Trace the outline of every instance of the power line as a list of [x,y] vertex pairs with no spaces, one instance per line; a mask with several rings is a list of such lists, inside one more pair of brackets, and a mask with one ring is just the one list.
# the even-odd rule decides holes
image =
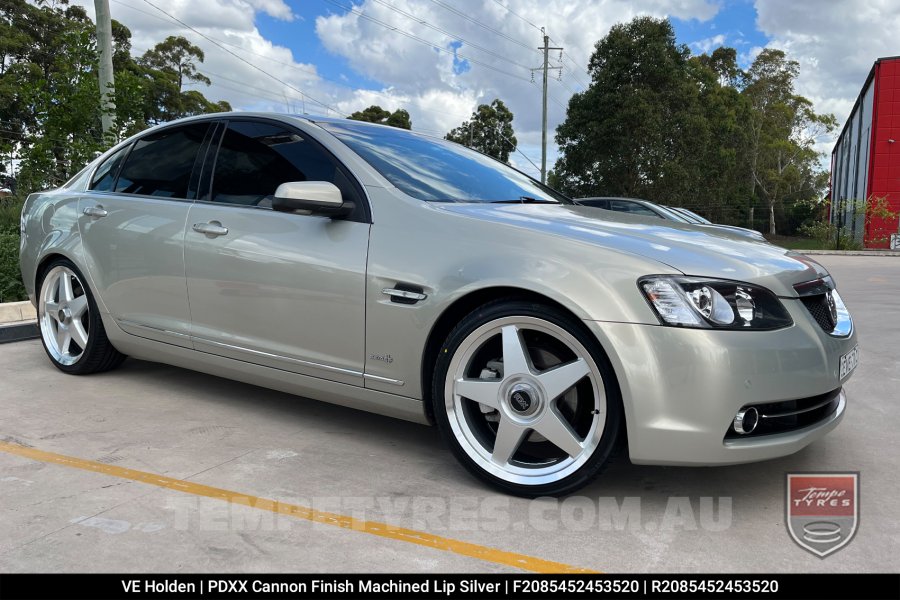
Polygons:
[[516,62],[503,55],[461,37],[434,25],[383,0],[371,0],[373,1],[428,28],[448,36],[461,43],[467,44],[471,47],[510,63],[516,66],[528,70],[530,67]]
[[[568,59],[571,64],[574,68],[569,68],[568,70],[571,78],[579,85],[586,90],[588,85],[581,80],[580,77],[575,75],[576,72],[585,73],[590,77],[589,72],[581,68],[571,57],[568,53],[563,50],[560,55],[564,59]],[[564,66],[566,62],[563,60],[560,64]],[[562,42],[553,42],[557,44]]]
[[530,51],[537,51],[534,47],[507,34],[497,29],[487,25],[465,13],[439,0],[430,0],[434,3],[440,6],[462,18],[513,43]]
[[[591,75],[587,68],[580,66],[580,64],[572,58],[570,54],[564,50],[561,53],[561,59],[568,59],[572,66],[580,73],[584,73],[590,79]],[[587,88],[588,86],[582,82],[577,78],[573,75],[573,79],[575,79],[582,87]],[[562,46],[568,45],[561,41],[554,41],[554,43],[557,43]]]
[[[539,31],[543,30],[538,26],[529,20],[513,10],[508,6],[499,0],[494,0],[494,2],[503,8],[512,15]],[[582,67],[563,50],[562,55],[567,57],[579,71],[583,71],[590,77],[590,73]],[[551,37],[552,42],[561,46],[566,46],[568,45],[561,40],[557,41]],[[580,81],[577,82],[585,88],[588,87]]]
[[551,94],[548,94],[549,99],[565,111],[567,111],[567,106],[564,104]]
[[561,78],[556,80],[558,81],[557,82],[568,91],[571,95],[576,95],[574,94],[579,93],[573,89]]
[[[335,0],[325,0],[325,1],[353,14],[377,24],[393,32],[428,46],[440,52],[450,54],[455,57],[484,67],[519,80],[530,82],[528,79],[498,68],[488,63],[460,54],[437,45],[435,43],[410,33],[397,27],[375,18],[353,7],[348,7]],[[144,0],[146,3],[150,0]]]
[[494,0],[495,3],[502,7],[511,14],[529,25],[535,29],[541,32],[541,28],[522,16],[517,13],[504,4],[499,0]]
[[285,86],[299,93],[313,102],[322,106],[328,110],[335,110],[336,113],[341,113],[329,105],[320,101],[301,90],[245,59],[203,33],[180,20],[153,3],[149,0],[142,0],[146,3],[169,17],[183,26],[193,31],[202,37],[246,64]]
[[[579,72],[583,73],[589,77],[591,76],[590,72],[586,66],[584,67],[573,58],[569,52],[563,51],[563,57],[569,61]],[[556,42],[561,45],[565,45],[561,42]]]
[[[315,75],[323,80],[332,82],[342,87],[355,91],[360,91],[383,97],[391,100],[400,107],[412,108],[412,106],[387,93],[371,89],[360,90],[343,82],[325,77],[318,73],[262,54],[252,52],[232,43],[203,34],[204,39],[211,40],[234,47],[240,50],[297,70]],[[202,72],[217,78],[239,84],[245,88],[253,89],[265,93],[257,94],[248,94],[245,89],[236,88],[216,82],[218,86],[251,98],[273,101],[281,103],[285,98],[276,96],[269,90],[257,87],[249,86],[244,82],[219,74],[210,71],[204,68]],[[166,13],[169,19],[151,13],[117,0],[111,0],[113,2],[164,22],[177,24],[183,28],[199,35],[197,31]],[[416,108],[420,112],[444,116],[450,114],[462,119],[469,118],[469,115],[432,111]],[[328,107],[340,115],[345,113],[333,106]],[[301,93],[301,99],[309,94]],[[426,131],[417,127],[416,131]]]
[[[306,69],[298,65],[285,62],[269,56],[246,49],[240,45],[207,35],[207,38],[240,50],[246,54],[250,54],[280,65],[305,73],[313,75],[320,79],[353,91],[362,91],[391,100],[399,105],[404,106],[396,97],[382,91],[371,89],[362,90],[339,80],[327,77],[314,70]],[[145,11],[119,0],[110,0],[115,3],[166,23],[177,24],[191,32],[197,33],[179,23],[175,23],[164,17]],[[441,113],[419,109],[420,112],[445,115],[449,114],[461,118],[468,118],[464,115],[453,113]],[[229,78],[216,74],[204,69],[207,74],[225,79]],[[241,91],[234,88],[216,83],[222,87],[234,91]],[[244,82],[232,80],[243,85]]]
[[[243,82],[226,77],[209,71],[204,69],[201,73],[240,84],[240,88],[223,84],[217,81],[215,85],[250,98],[279,103],[292,100],[297,100],[298,98],[290,96],[278,97],[275,92],[256,86],[248,86]],[[433,134],[437,137],[442,137],[446,134],[438,130],[424,128],[413,126],[412,130],[419,133]],[[435,111],[420,111],[428,113],[439,114]],[[398,102],[399,107],[409,106]],[[258,93],[249,93],[248,90],[254,90]],[[342,112],[338,114],[346,114]]]
[[[228,42],[210,37],[172,15],[148,0],[142,0],[147,4],[162,13],[172,21],[202,37],[219,48],[285,86],[301,95],[301,99],[306,98],[338,114],[343,114],[339,109],[315,99],[307,93],[280,79],[223,46],[230,45],[244,52],[250,53],[302,71],[311,73],[322,79],[328,80],[316,72],[306,70],[296,66],[250,51]],[[399,34],[429,46],[441,52],[449,53],[464,60],[472,62],[514,78],[534,83],[527,79],[502,70],[483,62],[448,50],[415,35],[370,16],[352,7],[347,7],[334,0],[325,0],[328,2]],[[277,98],[265,89],[267,96],[248,94],[245,90],[219,84],[222,87],[250,97],[277,102],[290,99],[286,98]],[[390,5],[380,0],[375,0],[389,8],[423,24],[430,25],[414,16]],[[150,13],[116,0],[111,1],[150,16],[155,16]],[[449,32],[433,26],[431,27],[457,40],[474,45]],[[241,84],[243,88],[248,88],[245,83],[206,71],[213,76]],[[404,104],[385,94],[372,90],[363,91],[390,98],[402,106]],[[536,167],[529,157],[516,148],[516,149],[532,166]],[[551,100],[563,108],[566,109],[555,97],[549,96]],[[423,132],[430,131],[440,134],[437,130],[416,129]],[[418,109],[422,112],[437,114],[439,112]],[[352,89],[351,86],[337,82],[341,85]],[[254,88],[250,88],[262,91],[262,88]],[[517,63],[504,59],[513,64]],[[163,20],[160,16],[155,18]],[[509,38],[518,44],[516,40]],[[448,113],[439,113],[443,115]]]
[[[508,13],[521,20],[536,30],[543,33],[543,29],[534,23],[513,10],[508,6],[499,0],[494,0],[495,3],[505,9]],[[569,58],[570,62],[575,66],[578,71],[583,71],[589,76],[591,76],[589,72],[581,67],[570,55],[563,50],[560,56]],[[573,79],[575,79],[577,83],[586,89],[588,86],[573,75]],[[564,46],[568,45],[560,41],[558,42],[551,37],[550,36],[550,41],[560,46]],[[440,3],[439,0],[433,0],[431,1]]]

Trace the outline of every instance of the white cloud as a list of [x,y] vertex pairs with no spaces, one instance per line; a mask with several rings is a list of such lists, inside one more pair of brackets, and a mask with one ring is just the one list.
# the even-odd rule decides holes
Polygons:
[[274,18],[286,21],[293,21],[295,17],[290,7],[282,0],[246,0],[247,3],[255,9],[265,13]]
[[765,48],[761,46],[752,46],[748,51],[739,53],[738,56],[738,61],[742,68],[748,68],[756,58],[762,51]]
[[[566,46],[562,81],[550,80],[548,167],[552,167],[557,153],[552,134],[564,117],[569,96],[588,82],[586,66],[594,44],[616,23],[625,22],[638,15],[667,16],[704,21],[716,16],[718,0],[525,0],[504,0],[515,14],[494,1],[472,2],[409,0],[356,0],[355,8],[397,29],[390,29],[338,9],[316,19],[316,32],[326,50],[344,58],[355,71],[380,84],[377,89],[357,90],[347,85],[344,74],[322,74],[315,64],[298,63],[289,49],[266,40],[254,24],[258,12],[286,21],[298,20],[284,0],[152,0],[162,9],[210,37],[227,43],[226,47],[290,85],[283,85],[180,25],[140,0],[111,0],[112,16],[132,29],[134,54],[139,55],[169,35],[182,35],[203,49],[207,58],[199,70],[210,75],[214,85],[197,87],[211,100],[227,99],[236,109],[291,111],[342,116],[376,103],[390,110],[404,108],[411,113],[414,129],[441,135],[468,118],[477,105],[500,97],[515,114],[514,124],[521,149],[535,164],[540,162],[541,97],[538,73],[533,84],[528,68],[540,65],[541,27],[546,27],[555,45]],[[466,40],[457,51],[461,56],[471,58],[468,69],[455,69],[453,52],[440,52],[433,47],[448,49],[459,37]],[[528,173],[536,171],[520,153],[512,159]],[[92,0],[73,0],[94,16]],[[414,21],[390,9],[386,3],[417,17]],[[430,42],[428,46],[403,35],[401,30]],[[559,53],[551,55],[553,65],[558,64]]]
[[717,34],[717,35],[690,43],[689,46],[701,53],[708,53],[711,51],[724,45],[727,37],[723,34]]
[[[354,69],[372,79],[391,86],[398,96],[409,95],[414,126],[445,131],[461,122],[479,103],[501,98],[515,114],[514,126],[523,152],[539,164],[541,113],[540,73],[533,81],[528,67],[537,67],[542,60],[537,48],[543,42],[538,27],[546,27],[554,46],[565,46],[563,81],[550,80],[548,167],[552,167],[557,153],[552,133],[565,116],[565,109],[572,90],[580,90],[588,82],[587,63],[595,42],[605,36],[611,26],[640,15],[706,20],[714,16],[719,8],[714,0],[610,0],[605,2],[562,0],[520,0],[508,3],[514,14],[496,2],[465,3],[465,7],[451,0],[430,3],[419,0],[390,0],[392,6],[416,18],[409,18],[378,0],[362,0],[353,7],[371,19],[352,13],[338,12],[316,18],[316,31],[326,49],[345,58]],[[454,73],[452,56],[409,38],[414,35],[446,50],[458,39],[465,39],[457,53],[494,66],[503,73],[473,62],[465,73]],[[520,155],[514,155],[518,165],[532,173],[535,169]],[[559,64],[559,52],[551,54],[553,65]],[[461,16],[441,4],[454,7],[469,18]],[[375,19],[397,30],[393,30],[370,20]],[[435,27],[455,35],[444,35]],[[483,52],[484,46],[495,54]]]
[[[307,111],[320,114],[325,110],[292,88],[308,91],[310,97],[320,99],[328,105],[333,98],[333,92],[319,74],[315,65],[296,62],[289,48],[276,45],[262,36],[254,23],[257,11],[289,22],[295,18],[290,9],[282,0],[152,0],[161,10],[138,0],[111,0],[111,17],[127,26],[132,32],[133,55],[138,56],[170,35],[184,36],[204,51],[205,60],[198,68],[212,79],[213,86],[195,85],[210,100],[228,100],[235,108],[253,110],[302,110],[305,103]],[[162,10],[214,40],[232,52],[245,58],[244,62],[193,31],[175,22]],[[90,16],[94,18],[94,3],[90,0],[73,0],[73,4],[83,5]],[[284,86],[247,63],[255,64],[289,84]]]
[[[817,112],[833,112],[841,124],[847,117],[876,58],[897,55],[897,33],[900,29],[900,4],[894,0],[852,0],[823,2],[819,0],[793,0],[789,3],[778,0],[756,0],[759,28],[772,38],[768,46],[784,49],[790,57],[800,63],[800,75],[797,82],[797,92],[813,100]],[[823,144],[822,148],[830,152],[830,144]]]

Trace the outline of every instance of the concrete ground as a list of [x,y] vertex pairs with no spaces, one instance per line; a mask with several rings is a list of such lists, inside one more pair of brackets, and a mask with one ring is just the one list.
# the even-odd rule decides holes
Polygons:
[[[896,499],[900,490],[900,445],[896,426],[900,404],[900,258],[820,256],[821,262],[831,269],[856,320],[862,349],[860,367],[846,388],[851,402],[845,420],[833,433],[792,457],[753,465],[713,468],[671,468],[635,466],[619,458],[597,482],[561,503],[498,496],[471,478],[446,451],[433,429],[295,397],[167,366],[129,360],[115,372],[82,378],[66,376],[49,365],[38,340],[0,345],[0,440],[87,461],[59,464],[0,451],[0,571],[441,571],[501,571],[514,569],[490,551],[461,551],[473,544],[599,571],[897,571],[900,567],[900,527]],[[784,481],[786,471],[861,471],[861,518],[855,540],[823,561],[794,545],[784,527]],[[204,484],[249,497],[268,498],[357,518],[357,531],[311,522],[299,516],[278,514],[203,495]],[[404,535],[381,537],[360,524],[363,520],[384,522],[447,538],[446,551],[404,541]],[[127,468],[189,482],[162,487],[134,480]],[[618,517],[611,508],[625,507]]]

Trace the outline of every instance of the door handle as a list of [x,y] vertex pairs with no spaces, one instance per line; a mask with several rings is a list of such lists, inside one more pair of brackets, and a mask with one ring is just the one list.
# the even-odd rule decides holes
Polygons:
[[192,229],[197,232],[204,234],[209,237],[216,237],[226,235],[229,230],[217,221],[211,221],[207,223],[197,223],[193,224]]
[[95,218],[100,218],[104,217],[108,215],[108,211],[101,206],[97,205],[98,206],[88,207],[83,210],[83,214],[90,217]]

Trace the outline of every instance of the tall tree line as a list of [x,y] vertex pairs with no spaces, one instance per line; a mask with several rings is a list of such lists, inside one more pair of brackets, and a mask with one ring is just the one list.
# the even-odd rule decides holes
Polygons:
[[687,46],[677,43],[670,21],[643,17],[613,27],[608,35],[596,43],[588,68],[592,80],[588,88],[570,99],[565,120],[556,131],[561,154],[550,176],[550,183],[573,196],[628,196],[697,209],[715,220],[747,225],[752,208],[765,215],[767,233],[795,228],[826,190],[827,178],[814,144],[824,135],[833,131],[837,124],[834,116],[816,114],[810,101],[794,91],[799,66],[778,49],[764,49],[745,71],[738,66],[736,49],[721,47],[709,54],[693,55]]
[[[138,58],[131,55],[131,33],[126,26],[114,20],[112,24],[114,51],[113,61],[115,78],[116,130],[107,140],[102,133],[95,26],[81,6],[68,5],[68,0],[27,2],[23,0],[0,0],[0,157],[6,158],[14,152],[21,161],[17,181],[19,197],[32,190],[60,185],[115,140],[140,131],[154,124],[189,115],[231,110],[227,102],[211,102],[199,90],[183,90],[188,83],[210,84],[209,80],[196,69],[204,58],[202,51],[182,37],[169,37]],[[9,166],[1,159],[0,175]]]

